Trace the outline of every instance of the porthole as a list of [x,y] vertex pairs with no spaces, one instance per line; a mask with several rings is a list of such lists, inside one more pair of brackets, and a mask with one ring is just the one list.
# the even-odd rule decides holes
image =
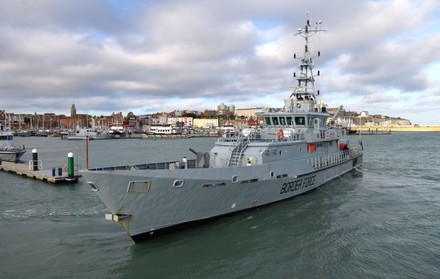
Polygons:
[[240,178],[236,175],[234,175],[231,180],[232,183],[238,183],[239,179]]
[[184,184],[184,180],[178,179],[180,180],[175,180],[173,184],[173,187],[178,188],[182,187]]
[[99,189],[95,183],[93,182],[87,181],[86,183],[90,186],[92,190],[96,192],[100,190]]

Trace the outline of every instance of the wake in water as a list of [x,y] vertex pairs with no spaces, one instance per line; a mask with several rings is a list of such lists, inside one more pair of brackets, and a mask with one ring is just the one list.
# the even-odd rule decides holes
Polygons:
[[364,168],[360,165],[357,165],[353,168],[357,171],[363,173],[366,171],[367,171],[369,170]]
[[[356,173],[360,173],[359,175],[361,176],[363,174],[367,171],[369,170],[367,169],[366,169],[359,165],[355,166],[353,170],[355,171],[351,172],[349,173],[351,173],[353,177],[355,177],[357,176]],[[345,175],[338,176],[338,179],[342,181],[348,181],[352,179],[346,179],[342,177],[348,174],[343,174]]]

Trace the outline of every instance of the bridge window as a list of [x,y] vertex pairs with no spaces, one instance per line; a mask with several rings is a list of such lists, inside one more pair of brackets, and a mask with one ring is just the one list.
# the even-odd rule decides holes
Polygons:
[[292,125],[293,124],[292,117],[286,117],[287,121],[287,125]]
[[314,127],[314,124],[313,117],[308,117],[308,127]]
[[279,125],[278,117],[272,117],[273,125]]
[[284,126],[286,125],[286,121],[285,117],[280,117],[279,120],[280,120],[280,124]]
[[305,117],[295,117],[295,125],[305,125]]
[[317,118],[314,119],[315,126],[318,126],[319,124],[319,119]]
[[265,117],[266,124],[268,125],[272,125],[270,117]]

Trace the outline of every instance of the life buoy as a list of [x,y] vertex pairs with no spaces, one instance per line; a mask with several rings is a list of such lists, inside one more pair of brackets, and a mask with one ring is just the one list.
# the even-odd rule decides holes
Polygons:
[[280,129],[277,134],[277,136],[279,140],[283,140],[284,138],[284,134],[283,130]]

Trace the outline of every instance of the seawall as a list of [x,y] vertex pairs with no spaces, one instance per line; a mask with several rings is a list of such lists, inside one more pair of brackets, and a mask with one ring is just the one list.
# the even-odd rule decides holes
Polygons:
[[425,132],[440,132],[440,126],[422,126],[402,125],[395,125],[391,126],[353,126],[349,127],[349,130],[355,132],[353,131],[372,132]]

